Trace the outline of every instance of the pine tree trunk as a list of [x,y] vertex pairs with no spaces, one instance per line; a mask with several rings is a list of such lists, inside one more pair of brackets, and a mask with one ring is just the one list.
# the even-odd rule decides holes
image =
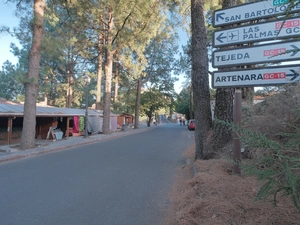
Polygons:
[[[45,105],[48,105],[48,100],[50,95],[48,91],[45,91],[44,96],[44,101]],[[49,87],[49,78],[47,75],[45,78],[45,86],[48,87]]]
[[[234,89],[232,88],[219,88],[216,92],[216,99],[214,113],[214,118],[220,120],[225,121],[230,123],[233,122],[233,101]],[[215,152],[219,151],[224,147],[230,142],[232,141],[232,132],[225,126],[219,123],[215,122],[213,128],[213,143],[212,145]],[[224,0],[222,6],[224,8],[225,8],[236,5],[236,0]]]
[[112,74],[113,57],[114,53],[110,51],[107,52],[107,57],[105,67],[105,89],[104,100],[103,119],[103,128],[102,130],[103,134],[110,134],[110,114],[111,100]]
[[29,56],[29,64],[27,78],[25,85],[25,96],[24,111],[23,126],[21,138],[21,149],[26,149],[33,148],[35,145],[36,118],[36,103],[38,87],[39,71],[41,55],[41,50],[40,48],[42,43],[43,37],[44,27],[43,29],[44,14],[45,0],[34,0],[34,8],[33,31],[33,36],[32,45]]
[[97,77],[96,94],[96,108],[97,110],[101,110],[102,109],[101,104],[101,94],[102,76],[102,53],[103,55],[102,48],[103,37],[101,34],[98,34],[98,55],[97,59],[98,63],[97,70]]
[[[254,95],[254,87],[243,87],[242,89],[241,87],[242,95],[242,100],[246,102],[250,107],[253,105]],[[246,66],[245,67],[245,68],[250,69],[256,68],[255,67],[255,65],[248,65]],[[255,44],[253,43],[248,43],[248,46],[252,46]],[[251,22],[251,24],[254,24],[254,22]]]
[[134,129],[138,129],[139,128],[139,124],[140,108],[141,93],[142,83],[142,79],[140,76],[138,79],[137,92],[136,99],[135,112],[135,116]]
[[109,45],[106,49],[105,71],[105,88],[104,99],[103,120],[103,126],[102,133],[105,134],[110,134],[110,116],[111,98],[112,76],[113,62],[113,58],[115,51],[111,50],[112,38],[111,33],[113,26],[112,10],[110,8],[108,14],[108,18],[109,24],[108,22],[107,37],[107,44]]
[[67,109],[72,107],[73,97],[73,70],[74,72],[72,65],[72,63],[69,67],[68,71],[67,72],[68,87],[67,92],[66,101],[67,99],[66,104]]
[[194,111],[193,96],[193,91],[192,86],[191,84],[190,93],[190,110],[189,108],[190,112],[190,116],[189,114],[190,118],[190,119],[194,119]]
[[[229,123],[233,123],[233,103],[234,89],[232,88],[222,88],[224,89],[219,88],[216,92],[216,100],[214,112],[214,118],[220,120],[225,121]],[[232,131],[230,130],[225,126],[219,123],[214,123],[213,134],[213,147],[214,151],[218,152],[219,151],[229,143],[232,139]]]
[[147,127],[150,127],[151,125],[152,116],[148,116],[147,125]]
[[[242,100],[246,102],[249,106],[252,106],[253,105],[254,95],[254,87],[243,87],[242,89],[241,87],[242,93]],[[247,68],[249,68],[248,66]]]
[[209,81],[208,76],[208,59],[206,41],[206,31],[205,27],[204,6],[204,0],[191,0],[191,10],[192,32],[192,81],[193,96],[195,113],[195,127],[196,125],[195,134],[196,150],[195,159],[206,159],[211,158],[211,154],[209,136],[209,132],[212,127],[211,113],[210,102]]
[[[114,103],[117,103],[118,101],[118,93],[119,77],[119,69],[118,56],[115,63],[115,75],[114,84],[115,82],[114,87]],[[115,104],[115,110],[117,109]]]

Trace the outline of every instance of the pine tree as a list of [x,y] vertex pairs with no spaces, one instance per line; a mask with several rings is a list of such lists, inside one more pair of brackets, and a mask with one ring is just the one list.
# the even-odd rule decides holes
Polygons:
[[195,111],[195,124],[196,128],[195,132],[196,150],[195,159],[207,159],[211,157],[210,141],[209,137],[209,133],[212,127],[211,111],[210,106],[210,96],[208,78],[208,59],[206,41],[206,31],[205,27],[204,6],[204,0],[191,0],[191,10],[192,32],[192,47],[191,51],[192,59],[192,80],[193,96]]
[[24,111],[23,128],[21,138],[21,149],[26,149],[31,148],[35,146],[35,140],[36,118],[36,103],[38,86],[39,74],[39,67],[41,56],[41,46],[43,38],[44,26],[43,27],[44,17],[44,8],[46,3],[45,0],[35,0],[34,2],[33,33],[32,45],[29,56],[29,65],[27,77],[25,84],[25,96]]

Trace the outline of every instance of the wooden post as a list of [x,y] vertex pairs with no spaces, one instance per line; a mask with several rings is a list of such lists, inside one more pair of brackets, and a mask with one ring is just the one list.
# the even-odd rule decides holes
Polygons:
[[[241,173],[240,169],[241,153],[241,145],[238,133],[234,131],[233,138],[234,149],[233,158],[234,164],[233,168],[233,172],[236,174],[240,174]],[[241,113],[242,115],[241,108],[241,103],[242,97],[241,90],[240,88],[236,88],[235,91],[235,96],[234,101],[235,99],[234,106],[234,125],[240,127],[241,125]]]
[[13,118],[11,117],[8,118],[7,134],[7,142],[9,146],[11,144],[12,134],[12,122]]
[[69,127],[70,117],[67,117],[66,126],[66,130],[65,137],[69,137]]

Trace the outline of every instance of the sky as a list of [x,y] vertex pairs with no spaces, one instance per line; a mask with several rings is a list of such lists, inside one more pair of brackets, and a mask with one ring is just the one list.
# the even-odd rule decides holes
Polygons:
[[[8,60],[15,64],[19,61],[17,59],[10,51],[10,44],[12,43],[19,44],[18,40],[12,37],[8,34],[0,34],[0,66],[2,66],[5,61]],[[8,3],[4,4],[5,0],[0,0],[0,26],[8,26],[12,28],[18,26],[19,22],[18,17],[17,19],[14,15],[14,5],[10,3]]]
[[[10,51],[10,44],[14,42],[17,46],[19,44],[18,40],[8,34],[0,34],[0,69],[1,71],[1,67],[6,60],[8,60],[13,64],[17,64],[18,60]],[[0,0],[0,27],[3,26],[8,26],[12,29],[13,27],[17,27],[19,23],[19,19],[14,16],[14,8],[15,10],[14,4],[10,3],[4,3],[8,0]],[[178,94],[180,92],[182,84],[184,81],[184,75],[182,75],[178,76],[179,80],[174,84],[175,90]],[[180,32],[180,48],[182,44],[183,45],[186,45],[188,39],[188,35],[184,32]]]

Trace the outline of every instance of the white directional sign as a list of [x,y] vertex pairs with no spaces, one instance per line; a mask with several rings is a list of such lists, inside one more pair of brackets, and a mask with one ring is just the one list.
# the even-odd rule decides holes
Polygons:
[[[213,26],[216,27],[232,24],[240,23],[246,21],[255,20],[274,16],[282,14],[286,12],[289,6],[288,2],[288,0],[267,0],[263,1],[240,5],[233,7],[228,8],[214,11],[213,18]],[[291,12],[295,12],[300,11],[300,5],[297,5],[291,9]],[[298,0],[294,3],[299,2]]]
[[299,82],[300,78],[300,65],[290,65],[288,66],[274,67],[257,69],[247,70],[222,71],[213,72],[212,83],[212,87],[215,88],[238,87],[245,86],[257,86],[272,85],[270,86],[285,84],[295,82]]
[[276,38],[288,38],[296,36],[299,36],[300,32],[300,18],[291,18],[293,19],[275,21],[256,24],[252,25],[244,26],[237,27],[232,29],[222,30],[214,32],[213,39],[213,46],[216,47],[232,45],[236,44],[256,42],[263,41],[272,40]]
[[300,41],[294,41],[292,42],[283,42],[261,45],[257,45],[250,47],[220,51],[214,51],[212,58],[212,66],[217,68],[218,67],[223,67],[239,65],[247,65],[261,63],[274,62],[291,61],[300,59]]

